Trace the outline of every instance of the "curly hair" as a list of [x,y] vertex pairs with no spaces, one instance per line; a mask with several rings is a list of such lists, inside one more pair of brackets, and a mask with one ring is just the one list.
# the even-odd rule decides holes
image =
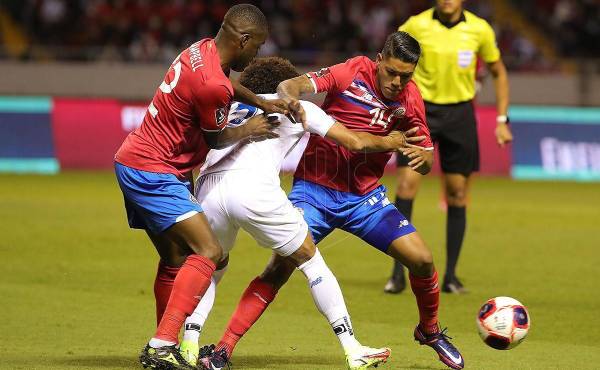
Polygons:
[[240,83],[247,88],[256,94],[264,94],[275,93],[279,83],[285,80],[299,76],[298,72],[289,60],[279,57],[262,57],[254,59],[252,63],[245,68],[240,77]]

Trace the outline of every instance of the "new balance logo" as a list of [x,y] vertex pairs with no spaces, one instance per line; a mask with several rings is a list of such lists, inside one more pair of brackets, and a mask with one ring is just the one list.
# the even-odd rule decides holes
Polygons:
[[310,284],[310,288],[312,288],[317,285],[321,283],[323,280],[323,279],[320,275],[317,279],[313,280]]
[[403,228],[401,227],[407,226],[409,225],[409,221],[407,220],[403,220],[401,221],[400,222],[398,228]]

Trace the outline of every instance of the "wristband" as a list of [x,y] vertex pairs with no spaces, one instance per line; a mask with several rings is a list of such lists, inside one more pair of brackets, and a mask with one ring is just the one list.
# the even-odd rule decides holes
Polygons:
[[509,117],[506,115],[498,115],[496,119],[496,120],[497,123],[501,123],[508,124],[510,121]]

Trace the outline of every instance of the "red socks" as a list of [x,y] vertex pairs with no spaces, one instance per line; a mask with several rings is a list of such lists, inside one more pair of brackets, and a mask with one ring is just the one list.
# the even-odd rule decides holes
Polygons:
[[276,296],[277,292],[270,284],[264,282],[257,276],[249,285],[243,294],[222,338],[215,349],[218,350],[224,348],[227,352],[229,359],[234,349],[234,348],[241,338],[259,318]]
[[156,307],[157,325],[159,324],[167,305],[173,286],[176,276],[181,267],[174,267],[168,266],[161,260],[158,265],[157,275],[154,284],[154,292],[156,303]]
[[439,331],[438,322],[438,313],[440,289],[438,283],[438,275],[435,270],[433,274],[430,278],[422,278],[409,274],[410,281],[412,290],[416,298],[420,319],[420,328],[428,334],[432,334]]
[[178,272],[173,285],[169,300],[154,337],[158,339],[178,343],[178,334],[187,316],[193,312],[202,296],[210,285],[211,277],[216,267],[214,263],[208,258],[198,255],[190,255]]

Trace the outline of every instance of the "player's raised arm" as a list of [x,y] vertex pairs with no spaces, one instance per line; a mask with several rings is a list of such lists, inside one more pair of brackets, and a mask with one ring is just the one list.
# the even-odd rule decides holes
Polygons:
[[231,81],[234,91],[234,98],[235,100],[258,108],[267,113],[272,113],[289,114],[288,103],[282,99],[264,100],[245,87],[237,80],[232,79]]

